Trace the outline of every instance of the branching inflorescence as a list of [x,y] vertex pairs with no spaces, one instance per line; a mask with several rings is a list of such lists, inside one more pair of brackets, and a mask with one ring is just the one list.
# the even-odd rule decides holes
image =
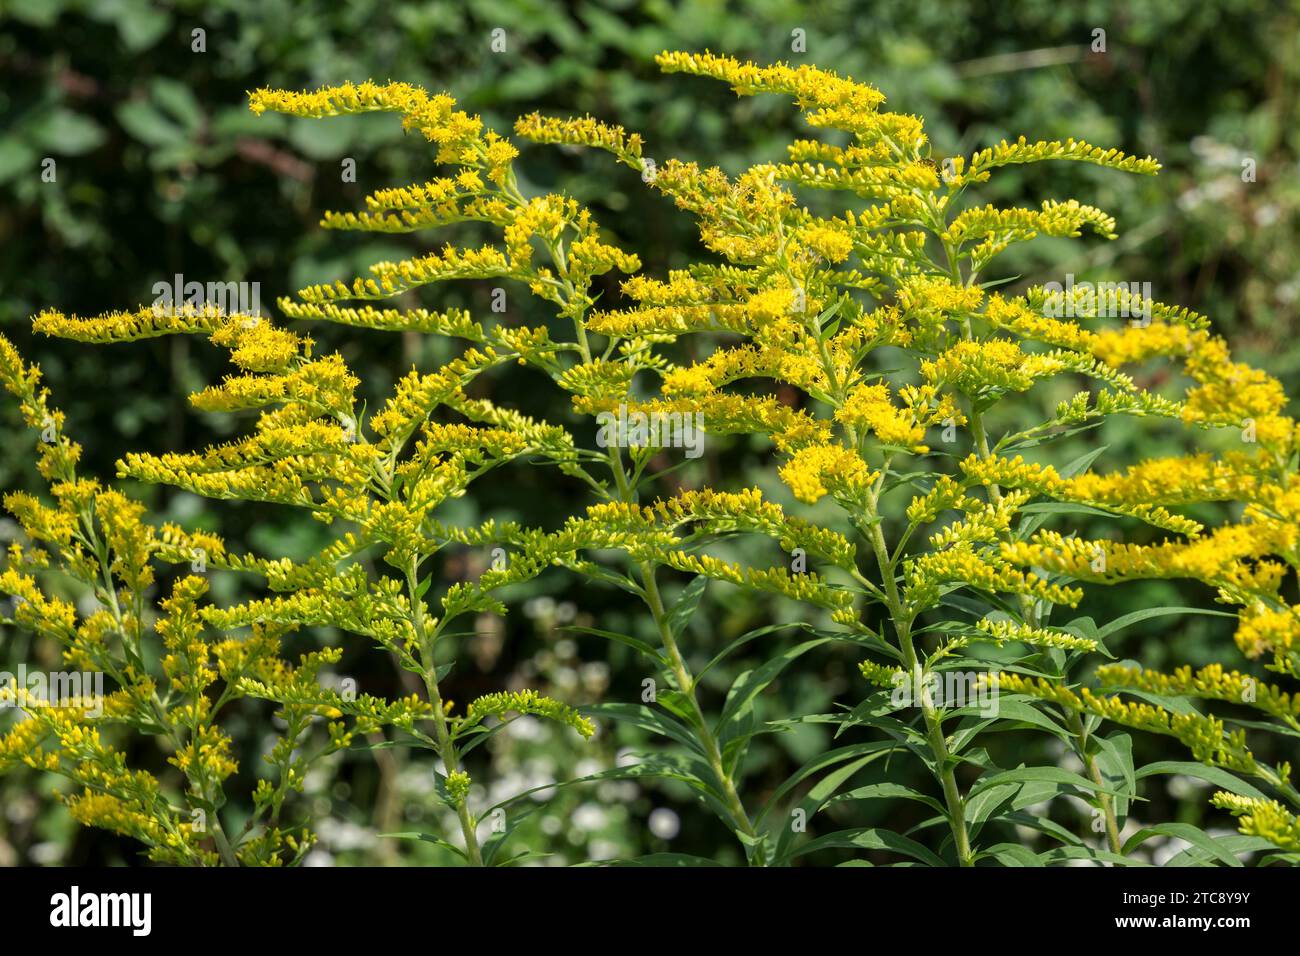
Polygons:
[[[918,117],[886,112],[875,89],[811,66],[756,66],[709,54],[663,53],[662,69],[722,79],[740,93],[792,96],[808,125],[835,138],[794,140],[785,159],[732,175],[688,161],[648,162],[641,137],[591,119],[520,118],[519,139],[602,149],[695,219],[709,259],[653,279],[570,197],[524,195],[515,176],[516,146],[441,95],[398,83],[252,93],[251,109],[311,118],[388,111],[434,146],[443,177],[370,194],[363,211],[325,214],[325,228],[404,233],[477,222],[493,228],[498,241],[372,265],[369,276],[308,287],[277,304],[285,319],[453,338],[464,348],[444,367],[406,374],[384,406],[366,413],[344,358],[267,319],[197,305],[82,318],[48,310],[34,318],[37,332],[97,344],[188,332],[228,351],[236,371],[190,398],[196,410],[258,414],[249,435],[196,453],[126,454],[116,477],[171,486],[205,497],[289,505],[338,530],[331,544],[307,562],[232,553],[216,535],[148,522],[143,505],[76,470],[79,454],[31,368],[0,338],[0,377],[35,433],[49,498],[6,497],[30,544],[11,547],[0,588],[14,598],[12,622],[59,644],[68,663],[105,674],[114,687],[100,715],[33,705],[0,742],[0,769],[21,766],[65,775],[78,790],[65,798],[78,821],[135,837],[156,861],[187,864],[283,864],[301,861],[312,835],[290,800],[312,762],[377,732],[435,756],[441,798],[461,822],[444,844],[471,864],[505,862],[501,838],[482,843],[464,755],[512,714],[536,714],[590,737],[596,720],[628,720],[671,743],[626,772],[684,781],[736,836],[751,864],[777,866],[822,850],[876,851],[922,863],[1133,861],[1159,824],[1122,837],[1137,786],[1131,752],[1106,724],[1174,737],[1199,761],[1146,771],[1200,773],[1221,788],[1213,803],[1240,818],[1237,842],[1200,834],[1187,859],[1214,863],[1251,850],[1294,863],[1300,850],[1291,768],[1256,761],[1245,732],[1300,734],[1300,702],[1281,688],[1219,665],[1164,674],[1116,662],[1087,671],[1132,616],[1103,625],[1068,614],[1091,589],[1144,578],[1187,579],[1208,585],[1235,617],[1239,651],[1284,678],[1300,679],[1300,608],[1286,599],[1300,556],[1299,434],[1278,381],[1234,360],[1205,317],[1131,293],[1037,287],[1011,297],[981,281],[998,253],[1037,236],[1116,235],[1111,216],[1073,200],[1002,210],[970,199],[1002,166],[1058,160],[1155,175],[1158,163],[1078,142],[1004,142],[969,157],[936,158]],[[655,640],[598,632],[636,648],[665,684],[652,703],[574,709],[531,691],[501,691],[457,709],[443,698],[437,653],[464,615],[505,611],[503,591],[557,566],[641,601]],[[759,435],[772,450],[789,508],[751,488],[686,490],[655,498],[651,441],[599,440],[470,395],[474,379],[515,362],[543,371],[590,421],[699,423],[707,435]],[[683,650],[687,622],[712,580],[807,605],[803,643],[786,647],[772,624],[731,644],[772,645],[767,663],[740,676],[716,714]],[[549,529],[448,523],[439,509],[492,469],[548,464],[591,496],[590,507]],[[760,721],[754,700],[800,654],[836,642],[858,648],[865,694],[838,713]],[[422,694],[395,701],[328,690],[320,671],[340,658],[334,646],[286,662],[280,642],[293,631],[327,626],[384,648],[422,683]],[[1092,472],[1097,453],[1052,465],[1050,445],[1117,415],[1149,420],[1150,427],[1228,437],[1209,451]],[[223,829],[224,783],[237,769],[221,716],[240,697],[272,701],[283,725],[241,833]],[[458,279],[519,282],[551,308],[566,334],[390,302],[431,284]],[[817,757],[773,792],[745,787],[749,744],[802,720],[869,734]],[[862,826],[802,840],[790,817],[877,798],[920,801],[936,815],[907,834]],[[1001,766],[977,742],[989,728],[1054,735],[1082,768]],[[1079,393],[1034,427],[997,436],[986,424],[997,408],[1056,378],[1079,382]],[[263,594],[222,608],[208,601],[202,573],[179,575],[160,597],[153,569],[196,562],[262,580]],[[178,794],[125,762],[122,730],[163,737],[186,784]],[[461,545],[507,549],[511,559],[471,582],[439,586],[431,569],[436,554]],[[935,778],[933,794],[887,783],[844,790],[858,772],[911,752]],[[704,550],[734,535],[766,535],[793,556],[788,565],[752,567]],[[1075,795],[1092,807],[1105,843],[1079,835],[1033,809],[1055,795]],[[1155,359],[1174,362],[1185,388],[1171,396],[1142,388],[1128,372]],[[59,570],[95,595],[92,613],[53,595],[41,582]],[[973,670],[972,690],[996,693],[996,715],[941,691]],[[1117,536],[1085,540],[1064,524],[1072,514],[1114,519]],[[844,198],[837,215],[813,213],[795,193],[816,190]],[[1045,850],[1005,841],[1013,824],[1041,832]],[[700,336],[712,350],[686,365],[673,344]],[[597,279],[620,274],[623,302],[598,301]],[[673,571],[694,576],[671,605],[660,586]],[[1219,525],[1205,525],[1212,503],[1236,505]],[[1242,707],[1250,719],[1211,713],[1208,702]]]

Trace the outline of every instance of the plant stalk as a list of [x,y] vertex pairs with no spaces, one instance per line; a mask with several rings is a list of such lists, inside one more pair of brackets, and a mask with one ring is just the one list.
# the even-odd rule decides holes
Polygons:
[[[973,857],[966,825],[962,797],[956,782],[951,756],[942,729],[942,723],[928,695],[922,689],[921,698],[922,714],[926,729],[926,736],[938,770],[959,865],[965,867],[973,865]],[[889,610],[898,636],[904,664],[910,679],[920,684],[921,669],[910,631],[911,622],[903,608],[880,522],[876,521],[870,527],[869,536],[881,570]]]
[[1098,799],[1105,821],[1107,839],[1111,852],[1122,856],[1123,848],[1113,801],[1110,795],[1101,791],[1106,785],[1095,757],[1085,751],[1088,735],[1080,715],[1077,711],[1069,710],[1069,728],[1079,742],[1079,755],[1085,765],[1091,779],[1098,788]]
[[[443,761],[445,772],[449,775],[459,769],[457,752],[448,727],[443,701],[438,687],[432,641],[428,635],[425,620],[423,599],[418,594],[418,569],[413,557],[406,571],[407,587],[412,603],[412,621],[420,642],[424,684],[433,710],[433,719],[439,754]],[[468,808],[467,801],[462,801],[456,810],[465,842],[468,862],[475,867],[484,866],[477,838],[476,823]]]
[[[695,692],[694,679],[684,661],[667,620],[667,616],[656,581],[654,566],[647,562],[639,562],[638,566],[643,578],[646,602],[659,630],[671,670],[680,690],[691,706],[697,727],[697,735],[711,769],[721,785],[726,804],[738,827],[750,838],[756,838],[757,834],[740,798],[732,776],[726,772],[716,737],[710,729]],[[747,854],[752,864],[762,865],[762,860],[757,862],[747,846]]]

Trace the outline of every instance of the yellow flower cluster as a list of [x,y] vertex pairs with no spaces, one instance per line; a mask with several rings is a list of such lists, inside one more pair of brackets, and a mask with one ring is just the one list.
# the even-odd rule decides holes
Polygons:
[[1300,817],[1288,811],[1278,801],[1243,796],[1220,791],[1213,796],[1211,801],[1214,805],[1231,813],[1238,818],[1240,832],[1246,835],[1261,837],[1281,849],[1293,853],[1300,853]]
[[853,568],[855,548],[853,544],[837,532],[787,516],[779,504],[764,500],[760,489],[752,488],[736,493],[724,493],[706,489],[699,491],[685,491],[671,498],[658,499],[644,509],[646,518],[659,520],[674,530],[689,523],[709,533],[727,533],[733,531],[765,534],[779,541],[788,552],[801,547],[805,552],[822,557],[839,567]]
[[1015,341],[996,338],[980,342],[972,341],[958,342],[936,359],[922,361],[920,372],[926,380],[937,385],[948,385],[968,395],[988,390],[1026,391],[1038,381],[1068,370],[1080,370],[1080,360],[1064,352],[1041,354],[1026,353]]
[[471,782],[468,774],[460,770],[449,772],[446,778],[445,785],[448,799],[452,806],[457,808],[463,805],[468,794]]
[[[972,454],[959,464],[969,480],[985,485],[1026,489],[1036,494],[1062,501],[1075,502],[1142,519],[1151,525],[1195,537],[1201,533],[1203,527],[1197,522],[1173,513],[1155,502],[1186,503],[1177,493],[1177,488],[1170,488],[1172,494],[1167,497],[1157,489],[1144,484],[1143,475],[1101,477],[1089,474],[1068,480],[1062,479],[1052,466],[1028,463],[1019,455],[1009,459],[994,455],[982,458]],[[1189,500],[1213,500],[1212,496],[1204,499],[1193,497]],[[1151,495],[1144,497],[1142,491],[1150,489]],[[1168,471],[1179,471],[1175,463]],[[1156,462],[1153,472],[1161,470]]]
[[517,119],[514,129],[517,135],[534,142],[550,144],[579,145],[603,149],[611,153],[629,165],[639,169],[642,155],[642,138],[637,134],[627,134],[621,127],[604,124],[591,117],[563,119],[542,117],[538,112]]
[[1226,732],[1222,720],[1193,712],[1173,713],[1163,708],[1142,702],[1127,702],[1116,696],[1099,695],[1084,687],[1076,692],[1059,683],[1042,678],[1027,677],[1003,670],[999,675],[999,689],[1005,693],[1022,693],[1058,704],[1070,710],[1092,714],[1125,726],[1174,737],[1186,746],[1198,761],[1252,775],[1260,769],[1246,746],[1243,731]]
[[174,308],[162,309],[142,307],[132,312],[116,311],[93,317],[80,317],[49,308],[39,313],[32,320],[33,330],[43,334],[84,342],[103,343],[129,341],[182,332],[199,332],[210,333],[231,322],[246,322],[252,317],[227,315],[213,305],[195,305],[186,303]]
[[857,453],[840,445],[814,444],[799,449],[779,470],[780,476],[797,499],[812,504],[829,493],[848,503],[861,503],[870,496],[877,475]]
[[[301,506],[334,537],[304,560],[230,553],[218,535],[153,524],[125,492],[77,477],[78,454],[31,366],[0,336],[0,380],[34,434],[49,499],[19,492],[4,499],[26,534],[0,568],[0,590],[14,598],[13,622],[54,642],[69,661],[104,671],[115,685],[99,722],[55,709],[31,716],[0,738],[0,769],[25,766],[64,774],[84,792],[68,801],[76,820],[136,837],[162,862],[297,863],[312,842],[309,830],[281,824],[314,761],[375,733],[437,752],[469,861],[481,860],[463,758],[491,717],[532,713],[592,735],[589,718],[530,689],[480,696],[457,718],[439,687],[444,639],[463,616],[506,612],[502,591],[558,566],[641,599],[664,646],[650,657],[671,667],[674,715],[708,728],[680,642],[687,635],[659,597],[658,573],[688,574],[807,605],[819,623],[889,656],[891,664],[863,663],[863,678],[886,687],[982,640],[1006,647],[1035,679],[1004,670],[1001,688],[1072,712],[1179,738],[1201,761],[1255,776],[1288,795],[1287,770],[1264,768],[1219,718],[1077,689],[1057,666],[1103,648],[1088,619],[1051,627],[1052,605],[1077,606],[1091,585],[1180,576],[1207,583],[1238,612],[1237,647],[1282,675],[1300,677],[1300,608],[1289,601],[1300,556],[1299,431],[1277,379],[1234,360],[1207,317],[1118,287],[1105,298],[1084,285],[990,294],[983,276],[1004,249],[1039,236],[1115,238],[1114,218],[1072,198],[1025,209],[972,202],[967,194],[1005,165],[1064,160],[1153,175],[1159,163],[1075,140],[1002,142],[968,157],[936,157],[919,117],[883,111],[880,91],[813,65],[759,65],[708,53],[663,52],[661,69],[722,80],[740,94],[791,96],[810,128],[836,132],[789,143],[786,161],[730,171],[672,158],[653,164],[640,135],[592,118],[520,117],[513,132],[522,141],[603,150],[695,220],[705,258],[656,278],[602,232],[590,211],[563,193],[528,195],[515,144],[442,94],[401,83],[346,83],[307,92],[255,90],[249,108],[306,118],[389,111],[428,142],[439,172],[411,185],[373,189],[360,210],[325,212],[324,228],[405,234],[469,224],[479,247],[443,244],[348,279],[324,279],[277,303],[287,320],[460,339],[440,368],[411,368],[373,412],[357,398],[363,384],[340,353],[318,354],[313,338],[260,316],[237,315],[197,302],[83,318],[48,309],[32,319],[38,333],[96,344],[198,333],[229,354],[234,373],[189,397],[202,412],[255,412],[249,432],[198,451],[123,454],[117,476],[223,499]],[[700,488],[688,471],[667,495],[658,485],[675,450],[556,424],[484,398],[486,379],[517,363],[542,373],[580,416],[668,416],[780,460],[775,497],[817,507],[809,521],[752,487]],[[542,530],[509,523],[457,524],[449,506],[491,470],[531,463],[551,466],[596,502]],[[244,835],[229,838],[214,819],[211,846],[188,831],[183,810],[220,808],[237,766],[224,708],[240,696],[273,701],[283,728],[269,748]],[[1197,436],[1218,428],[1216,449],[1091,470],[1047,463],[1052,442],[1120,414]],[[1102,685],[1142,694],[1246,705],[1296,730],[1296,695],[1217,664],[1165,674],[1114,664],[1097,671]],[[287,662],[281,640],[304,627],[366,639],[420,679],[421,694],[391,700],[333,689],[329,674],[343,650],[331,645]],[[487,279],[520,284],[551,317],[530,327],[496,317],[389,302],[440,282]],[[738,793],[744,748],[728,726],[697,741],[730,821],[756,859],[767,853]],[[112,736],[121,726],[165,740],[185,790],[168,795],[155,777],[129,769]],[[1053,419],[1002,436],[1000,403],[1072,382]],[[1076,513],[1136,520],[1179,537],[1084,540],[1058,522]],[[1223,801],[1247,831],[1291,847],[1296,820],[1277,804]],[[823,566],[751,567],[726,550],[735,534],[760,535]],[[944,715],[924,711],[924,740],[949,801],[958,790]],[[491,568],[440,584],[439,553],[452,546],[495,549]],[[253,575],[260,590],[218,607],[207,602],[207,570]],[[1163,395],[1165,377],[1125,370],[1160,358],[1178,363],[1183,391]],[[81,583],[85,607],[47,589],[51,569]],[[952,846],[969,863],[968,835],[954,823]],[[191,576],[157,575],[157,564],[189,566]],[[1089,727],[1073,736],[1086,764]],[[936,650],[922,636],[947,633]],[[156,581],[175,581],[160,601]]]
[[1089,651],[1096,650],[1098,645],[1095,640],[1075,636],[1059,630],[1031,626],[1007,620],[994,621],[986,617],[975,625],[991,641],[1000,644],[1010,641],[1020,642],[1045,647],[1057,647],[1069,650]]
[[888,387],[883,384],[861,384],[852,389],[835,413],[836,419],[846,425],[874,433],[883,444],[900,446],[922,453],[929,450],[923,443],[926,428],[917,422],[915,416],[908,411],[897,407],[891,400]]
[[1272,668],[1295,678],[1300,678],[1300,605],[1283,605],[1279,608],[1271,608],[1261,600],[1254,600],[1241,610],[1235,638],[1237,645],[1248,658],[1256,659],[1270,652],[1273,656]]
[[1103,685],[1118,688],[1130,688],[1168,697],[1190,697],[1231,702],[1253,707],[1284,720],[1300,731],[1300,697],[1294,697],[1281,689],[1236,671],[1227,671],[1221,664],[1210,664],[1194,672],[1190,666],[1180,667],[1170,674],[1122,665],[1104,665],[1098,668],[1096,676]]
[[1166,542],[1154,545],[1137,545],[1104,540],[1086,540],[1066,537],[1054,531],[1039,532],[1030,540],[1003,543],[1002,558],[1011,563],[1026,566],[1036,565],[1081,579],[1112,583],[1123,580],[1146,578],[1192,578],[1217,587],[1233,589],[1236,593],[1255,594],[1274,593],[1280,581],[1283,568],[1275,562],[1257,560],[1271,550],[1269,541],[1257,529],[1246,526],[1224,526],[1191,542]]
[[1073,138],[1062,141],[1030,143],[1023,135],[1013,143],[1003,140],[998,145],[976,152],[967,163],[964,159],[956,169],[956,185],[987,180],[990,170],[1001,166],[1051,160],[1066,160],[1090,163],[1124,171],[1153,176],[1162,166],[1150,156],[1142,159],[1127,155],[1116,149],[1104,149]]
[[509,713],[537,716],[558,722],[572,728],[585,738],[589,738],[595,733],[595,726],[591,720],[581,715],[571,707],[527,689],[522,691],[494,693],[477,698],[468,705],[465,718],[457,724],[457,733],[463,733],[488,717],[501,717]]
[[958,582],[987,592],[1021,595],[1073,607],[1082,599],[1083,593],[1080,589],[1050,583],[1037,575],[1020,571],[1004,560],[995,560],[995,556],[966,547],[952,547],[945,550],[924,554],[909,562],[906,569],[909,599],[914,606],[925,607],[937,600],[940,584]]

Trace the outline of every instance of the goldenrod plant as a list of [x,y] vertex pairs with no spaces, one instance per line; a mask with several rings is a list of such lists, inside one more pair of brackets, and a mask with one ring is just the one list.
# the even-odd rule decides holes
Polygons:
[[[979,190],[1006,165],[1066,161],[1153,176],[1160,164],[1075,140],[1002,142],[967,157],[941,154],[916,116],[884,111],[881,92],[825,69],[744,63],[710,54],[662,53],[661,69],[723,80],[739,94],[790,96],[814,133],[740,174],[647,156],[642,136],[591,118],[522,117],[517,140],[598,148],[699,223],[701,261],[653,278],[565,194],[527,195],[514,171],[520,148],[440,94],[395,82],[251,93],[251,110],[314,118],[382,110],[428,141],[443,174],[422,184],[374,191],[362,211],[326,213],[324,228],[399,233],[485,223],[497,240],[372,266],[368,277],[313,285],[277,302],[284,324],[195,302],[84,318],[49,309],[34,318],[36,332],[97,345],[171,334],[199,334],[230,354],[232,374],[189,397],[198,411],[257,414],[248,435],[198,452],[124,455],[115,486],[77,473],[78,450],[33,369],[0,338],[0,376],[33,431],[49,497],[6,497],[30,542],[10,549],[0,588],[15,599],[6,621],[59,644],[69,665],[104,673],[114,689],[96,718],[73,701],[46,708],[9,689],[25,716],[0,742],[0,767],[62,774],[75,788],[63,797],[77,821],[135,837],[159,863],[280,865],[300,862],[312,842],[309,808],[293,798],[316,760],[375,739],[425,752],[437,766],[437,798],[456,812],[460,832],[422,835],[472,865],[518,862],[548,849],[511,843],[512,823],[482,836],[496,810],[509,822],[527,792],[491,808],[477,801],[464,756],[520,713],[556,720],[582,737],[623,721],[664,742],[630,762],[560,786],[628,776],[684,782],[733,834],[750,865],[883,861],[941,866],[1148,863],[1152,837],[1182,840],[1181,864],[1294,863],[1300,859],[1300,799],[1288,766],[1255,759],[1249,737],[1284,751],[1300,733],[1300,700],[1258,673],[1300,678],[1300,607],[1293,603],[1300,546],[1299,433],[1278,380],[1234,360],[1207,318],[1125,285],[1052,284],[1008,295],[997,255],[1036,236],[1115,238],[1113,218],[1074,199],[1046,199],[1038,209],[981,205]],[[584,626],[581,632],[634,648],[649,674],[642,699],[576,709],[528,690],[504,690],[459,706],[440,690],[462,618],[507,611],[511,587],[555,568],[638,601],[653,637]],[[143,481],[206,497],[292,506],[334,530],[333,542],[308,560],[230,552],[217,535],[151,521],[121,488]],[[452,362],[406,374],[383,406],[367,410],[341,354],[317,352],[311,323],[447,337],[461,344]],[[587,508],[544,527],[455,524],[445,506],[493,469],[545,467],[589,496]],[[1106,645],[1121,630],[1166,614],[1235,616],[1238,661],[1161,673],[1115,658]],[[382,650],[419,679],[423,693],[396,701],[337,689],[326,678],[338,646],[285,660],[282,640],[324,626]],[[774,596],[804,612],[739,636],[704,665],[692,667],[688,625],[711,584]],[[222,714],[240,697],[272,702],[277,736],[239,832],[223,827],[224,783],[237,770]],[[860,689],[830,712],[771,714],[763,692],[810,651],[847,650],[860,662]],[[529,328],[500,317],[409,307],[415,291],[454,279],[521,285],[551,308],[556,322]],[[1092,590],[1153,577],[1208,584],[1218,607],[1155,607],[1102,622],[1072,612]],[[1051,453],[1121,415],[1205,448],[1185,456],[1112,463],[1102,445],[1064,461]],[[1212,806],[1240,824],[1236,835],[1144,815],[1142,786],[1165,773],[1201,778],[1217,787]],[[770,452],[773,479],[765,488],[691,486],[690,461],[719,436],[748,436]],[[474,381],[522,365],[541,372],[570,398],[577,423],[545,421],[474,395]],[[845,738],[781,782],[751,780],[746,759],[755,740],[819,724]],[[161,737],[186,783],[179,793],[127,763],[130,735]],[[1078,391],[1033,427],[1001,431],[1002,411],[1056,380]],[[1008,766],[988,744],[994,734],[1045,734],[1057,741],[1058,762]],[[500,556],[475,582],[444,583],[437,556],[468,545]],[[879,802],[926,807],[908,831],[834,824]],[[258,596],[222,607],[204,598],[211,569],[249,575]],[[1135,765],[1132,731],[1172,736],[1191,759]],[[734,536],[770,538],[785,556],[767,567],[716,553]],[[764,650],[719,699],[701,679],[740,648]],[[934,780],[928,791],[890,781],[888,768],[916,760]],[[666,446],[684,459],[674,488],[652,469]],[[1113,520],[1111,537],[1085,539],[1070,527],[1082,517]],[[74,605],[47,587],[57,575],[79,583],[89,598]],[[635,863],[714,863],[664,852]],[[1162,378],[1135,374],[1156,362],[1173,366]]]

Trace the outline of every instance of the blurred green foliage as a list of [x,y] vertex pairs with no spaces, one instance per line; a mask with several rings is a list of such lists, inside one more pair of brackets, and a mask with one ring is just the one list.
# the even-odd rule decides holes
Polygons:
[[[318,229],[322,210],[355,208],[368,190],[429,178],[428,150],[381,116],[302,124],[248,113],[245,90],[391,78],[449,91],[503,132],[519,113],[591,114],[645,135],[648,156],[679,157],[734,170],[778,155],[795,114],[774,97],[737,100],[723,86],[658,74],[651,59],[661,49],[711,49],[744,58],[818,63],[879,86],[894,109],[925,115],[939,156],[971,152],[1005,137],[1078,138],[1160,158],[1167,168],[1153,181],[1064,164],[1003,173],[985,194],[995,204],[1077,195],[1117,216],[1122,237],[1110,244],[1041,240],[1004,257],[1015,286],[1075,276],[1151,284],[1155,298],[1206,312],[1240,355],[1300,387],[1300,343],[1295,316],[1300,290],[1300,2],[1257,0],[1082,1],[904,0],[727,3],[720,0],[354,0],[304,3],[291,0],[0,0],[0,327],[43,369],[92,473],[108,479],[122,451],[196,449],[234,426],[190,411],[184,395],[225,372],[217,358],[179,337],[97,349],[31,338],[27,320],[44,306],[91,314],[153,301],[153,286],[182,273],[188,280],[260,282],[263,303],[310,282],[334,280],[419,247],[421,236],[359,238]],[[573,638],[563,626],[583,622],[630,634],[644,626],[609,597],[547,575],[519,594],[519,611],[468,638],[448,691],[458,700],[526,680],[572,702],[636,699],[641,679],[629,650]],[[681,789],[615,782],[560,791],[525,823],[572,847],[552,863],[670,850],[728,859],[733,842]],[[442,829],[429,817],[431,773],[394,750],[359,751],[309,782],[307,798],[329,819],[313,862],[440,862],[437,847],[376,838],[381,831]],[[603,225],[659,275],[699,248],[689,222],[599,157],[529,147],[524,190],[562,188],[593,208]],[[35,799],[29,778],[0,781],[0,863],[133,862],[133,848],[100,832],[78,832],[55,803]],[[493,778],[514,791],[599,770],[639,740],[611,727],[589,746],[526,720],[492,750]],[[234,548],[304,554],[323,531],[263,507],[214,505],[174,492],[140,489],[166,518],[223,530]],[[1167,619],[1128,632],[1113,650],[1153,667],[1231,659],[1231,640],[1213,618]],[[445,343],[321,330],[378,397],[413,363],[426,367],[447,357]],[[862,692],[849,655],[832,649],[774,687],[769,715],[823,711]],[[789,611],[716,588],[693,623],[691,656],[704,661],[730,638]],[[568,511],[549,513],[531,475],[510,474],[471,504],[464,520],[502,516],[546,526]],[[829,742],[812,726],[754,749],[751,773],[774,786]],[[708,475],[677,474],[674,479],[726,488],[761,482],[761,450],[739,442],[708,458]],[[1152,604],[1209,603],[1213,595],[1154,581],[1111,591],[1100,619]],[[8,409],[0,414],[0,488],[34,487],[28,438]],[[399,674],[368,648],[355,648],[339,666],[372,693],[405,693]],[[1204,822],[1205,800],[1178,777],[1164,793],[1149,787],[1153,817]],[[560,400],[527,378],[497,380],[492,398],[555,418]],[[1118,459],[1132,458],[1138,433],[1120,420],[1076,441],[1108,444]],[[487,310],[490,289],[473,284],[441,290],[437,304]],[[22,635],[0,635],[0,665],[44,660]],[[720,694],[755,653],[711,674],[705,689]],[[1140,761],[1183,756],[1163,740],[1139,739]],[[250,742],[244,764],[258,760],[255,709],[233,736]],[[487,556],[463,553],[443,571],[469,577]],[[509,303],[529,325],[540,320],[520,294]],[[161,752],[137,752],[132,759],[161,772]],[[505,30],[506,52],[491,51],[492,30]],[[357,183],[340,175],[344,159],[356,160]],[[215,580],[214,594],[229,597],[233,582]],[[17,530],[1,521],[0,541]]]

